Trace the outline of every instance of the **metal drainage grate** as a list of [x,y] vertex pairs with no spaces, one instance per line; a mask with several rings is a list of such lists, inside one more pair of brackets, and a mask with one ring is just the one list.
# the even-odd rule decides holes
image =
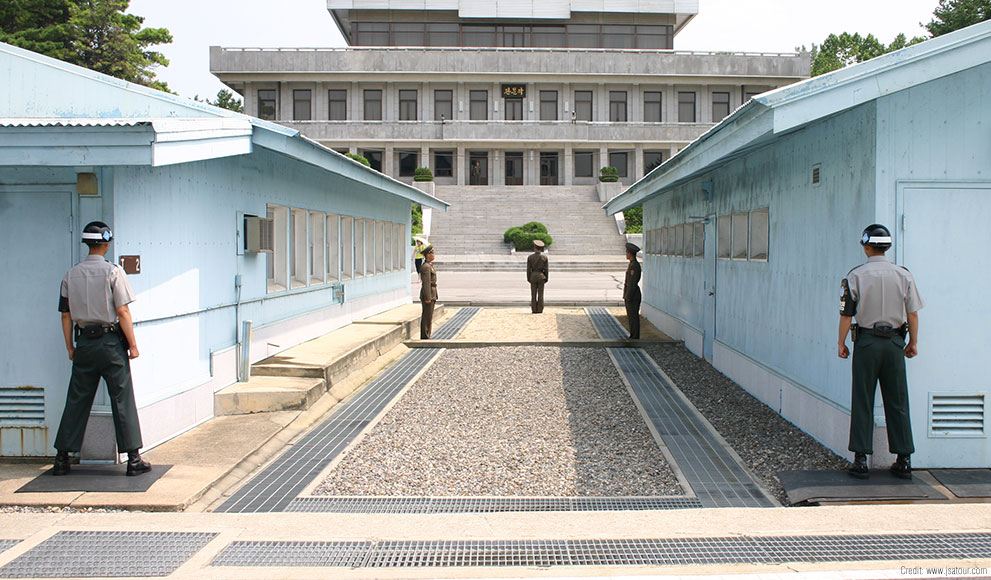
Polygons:
[[270,567],[278,566],[321,567],[358,567],[363,565],[372,548],[372,542],[285,542],[263,541],[246,541],[231,543],[211,562],[211,566]]
[[0,553],[1,553],[9,549],[18,544],[21,540],[0,540]]
[[461,309],[432,334],[431,338],[434,340],[447,340],[452,339],[460,333],[463,328],[467,325],[471,318],[482,309],[478,307],[466,307]]
[[601,307],[586,307],[586,312],[601,338],[606,339],[627,339],[630,335],[629,331],[621,325],[617,319],[605,308]]
[[502,567],[597,566],[637,565],[778,564],[801,562],[885,561],[976,558],[991,558],[991,534],[921,534],[917,535],[878,535],[699,538],[588,540],[432,541],[338,542],[234,542],[213,561],[212,566],[333,566],[387,568],[455,567],[497,566]]
[[442,349],[412,349],[383,374],[360,391],[257,475],[215,511],[222,512],[271,512],[284,511],[308,483],[315,477],[357,437],[361,432],[413,379]]
[[775,503],[762,493],[761,489],[704,422],[695,410],[668,381],[642,349],[614,349],[608,349],[619,371],[626,377],[649,419],[669,449],[688,482],[704,507],[770,507]]
[[64,531],[56,534],[1,568],[0,577],[10,578],[27,577],[130,577],[167,576],[172,573],[215,537],[217,533],[141,532],[98,532]]
[[442,514],[461,513],[528,512],[551,511],[622,511],[667,510],[699,508],[703,506],[696,498],[667,497],[639,497],[608,498],[592,497],[564,498],[415,498],[349,497],[308,497],[295,499],[287,508],[287,512],[330,513]]

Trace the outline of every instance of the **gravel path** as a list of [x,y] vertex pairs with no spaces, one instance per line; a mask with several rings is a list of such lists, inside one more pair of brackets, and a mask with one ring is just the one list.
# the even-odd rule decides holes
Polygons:
[[682,491],[604,349],[544,347],[493,347],[447,350],[402,397],[377,426],[345,456],[313,493],[332,495],[455,496],[639,496],[682,495]]
[[476,314],[457,338],[461,340],[487,341],[492,340],[549,341],[595,339],[599,337],[591,321],[582,308],[552,307],[547,306],[541,314],[532,314],[529,307],[521,308],[484,308]]
[[748,393],[734,382],[682,346],[657,345],[644,348],[648,353],[717,430],[770,492],[784,505],[789,505],[783,489],[775,474],[779,471],[792,470],[822,470],[845,469],[849,465],[847,460],[837,455]]

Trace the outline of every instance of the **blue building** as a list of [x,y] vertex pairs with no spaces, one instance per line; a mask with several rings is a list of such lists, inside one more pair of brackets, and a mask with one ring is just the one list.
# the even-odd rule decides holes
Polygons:
[[[983,292],[991,283],[988,225],[991,213],[991,22],[986,22],[875,59],[757,96],[605,206],[609,215],[643,204],[645,242],[643,310],[647,318],[783,415],[839,453],[847,454],[850,394],[850,362],[836,357],[840,281],[848,270],[865,260],[858,242],[862,229],[873,221],[889,225],[895,239],[889,258],[913,271],[927,305],[920,313],[920,355],[908,362],[916,465],[932,467],[990,467],[991,459],[987,404],[991,380],[983,367],[989,308]],[[882,407],[878,396],[875,462],[888,462]]]
[[[61,276],[86,252],[79,239],[82,226],[97,218],[109,223],[116,235],[108,258],[125,266],[138,298],[131,306],[142,354],[132,365],[146,447],[150,447],[212,417],[215,392],[237,380],[238,347],[247,347],[253,362],[364,317],[410,302],[410,204],[445,210],[446,204],[422,191],[375,172],[284,127],[128,83],[0,43],[0,236],[5,274],[0,289],[5,330],[0,337],[0,455],[49,455],[63,405],[70,369],[55,308]],[[250,345],[243,343],[239,326],[245,319],[253,322]]]

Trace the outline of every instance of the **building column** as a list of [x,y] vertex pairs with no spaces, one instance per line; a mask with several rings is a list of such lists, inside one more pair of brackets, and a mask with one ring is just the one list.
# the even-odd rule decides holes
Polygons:
[[599,175],[599,169],[609,165],[609,161],[608,148],[606,144],[600,144],[599,149],[599,167],[593,167],[593,176],[597,178]]
[[347,119],[352,120],[363,120],[363,94],[357,82],[352,82],[350,90],[350,98],[347,99]]
[[494,149],[489,151],[490,178],[490,185],[505,185],[505,162],[499,163],[497,160],[504,157],[504,151],[499,149]]
[[634,170],[633,181],[636,181],[644,176],[644,149],[642,144],[639,143],[635,145],[634,152]]
[[[429,144],[421,144],[420,157],[418,165],[420,167],[431,167],[430,150]],[[433,169],[430,170],[433,172]]]
[[574,157],[573,144],[567,142],[564,146],[564,157],[562,165],[563,169],[563,178],[562,183],[567,186],[573,185],[574,167]]
[[[418,108],[420,116],[418,117],[419,121],[432,121],[434,117],[433,100],[430,94],[430,83],[421,83],[420,92],[419,90]],[[425,164],[422,166],[429,166]]]
[[279,87],[280,87],[277,106],[279,110],[277,114],[277,120],[292,120],[293,116],[292,112],[293,106],[293,99],[292,90],[288,85],[288,83],[280,83]]
[[389,177],[398,178],[398,176],[395,171],[394,154],[395,154],[394,147],[391,143],[385,145],[385,150],[383,154],[383,173]]
[[466,168],[467,162],[465,146],[462,144],[457,145],[456,157],[454,160],[454,169],[457,180],[457,186],[465,186],[467,182],[466,177]]
[[329,119],[329,106],[327,88],[323,83],[317,82],[313,84],[311,100],[311,115],[313,120],[325,120]]

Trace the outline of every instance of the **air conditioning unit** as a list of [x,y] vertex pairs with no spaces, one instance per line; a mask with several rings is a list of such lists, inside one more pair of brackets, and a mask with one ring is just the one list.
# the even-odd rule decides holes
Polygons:
[[245,236],[245,251],[250,252],[273,253],[275,248],[274,219],[254,216],[245,216],[245,222],[244,226]]

